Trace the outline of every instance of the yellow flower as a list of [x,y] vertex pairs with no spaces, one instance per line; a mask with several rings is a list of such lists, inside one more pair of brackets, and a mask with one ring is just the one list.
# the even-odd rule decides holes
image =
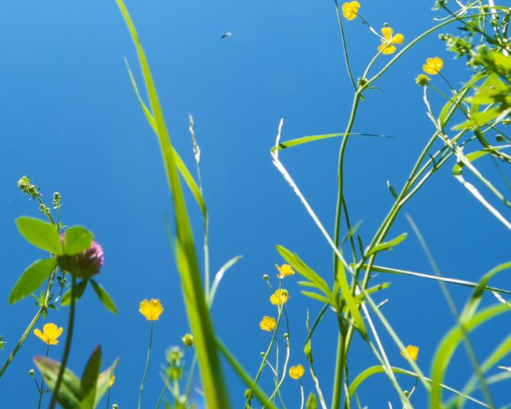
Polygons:
[[381,30],[383,37],[381,41],[383,43],[378,47],[378,51],[381,51],[382,54],[392,54],[396,51],[396,47],[392,44],[403,44],[404,40],[404,36],[399,33],[393,36],[393,29],[389,27],[383,27]]
[[160,316],[164,310],[159,299],[151,299],[150,301],[146,299],[141,302],[139,311],[146,319],[151,321],[158,320]]
[[274,318],[267,316],[265,316],[262,320],[259,325],[261,329],[261,330],[270,332],[274,329],[276,325],[276,321]]
[[419,349],[417,346],[409,345],[408,345],[405,350],[401,351],[401,355],[406,358],[410,358],[414,361],[416,361],[418,357]]
[[274,305],[282,305],[288,302],[289,294],[287,290],[283,289],[278,289],[280,290],[276,290],[274,294],[272,294],[270,298],[270,302]]
[[279,273],[277,277],[280,279],[282,279],[288,276],[294,275],[295,273],[291,266],[287,264],[283,264],[280,268],[277,264],[275,265]]
[[348,20],[352,20],[356,18],[356,17],[361,4],[356,1],[350,1],[352,2],[347,2],[342,5],[343,16]]
[[293,379],[298,380],[303,376],[305,371],[303,366],[300,364],[296,366],[292,366],[289,370],[289,376]]
[[435,58],[429,58],[426,60],[426,64],[423,65],[423,69],[425,73],[432,75],[434,75],[438,74],[443,67],[443,61],[442,59],[438,57],[433,57]]
[[48,345],[57,345],[59,341],[58,340],[63,331],[62,327],[58,328],[56,324],[48,323],[43,326],[43,331],[36,329],[34,330],[34,334],[44,342]]
[[109,381],[109,388],[113,386],[115,382],[115,375],[112,374]]

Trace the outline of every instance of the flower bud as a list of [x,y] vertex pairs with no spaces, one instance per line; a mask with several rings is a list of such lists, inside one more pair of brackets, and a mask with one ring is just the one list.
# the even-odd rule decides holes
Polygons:
[[182,341],[185,346],[186,347],[190,347],[194,345],[194,340],[192,335],[190,334],[185,334],[185,335],[182,339]]
[[116,404],[113,404],[112,407],[112,409],[117,409],[120,407]]
[[35,375],[35,373],[34,369],[30,369],[28,373],[30,374],[28,375],[32,377],[32,379]]
[[264,274],[263,277],[264,280],[267,281],[269,280],[269,276],[266,274]]

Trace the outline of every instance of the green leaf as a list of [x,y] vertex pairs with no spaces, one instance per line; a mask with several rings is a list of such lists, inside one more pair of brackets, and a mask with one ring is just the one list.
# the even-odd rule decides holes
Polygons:
[[[83,295],[89,280],[85,279],[80,282],[76,285],[75,292],[75,301],[78,301]],[[66,306],[70,305],[71,301],[71,289],[70,289],[62,296],[61,303],[62,306]]]
[[507,305],[490,306],[470,319],[463,322],[463,328],[457,326],[450,331],[444,338],[438,347],[435,354],[432,366],[431,373],[432,386],[430,393],[430,408],[437,408],[442,407],[442,398],[441,383],[448,366],[455,351],[459,344],[468,334],[479,326],[499,315],[509,311]]
[[216,292],[221,281],[223,277],[227,270],[234,266],[243,256],[235,256],[225,263],[216,274],[213,282],[211,286],[209,298],[208,302],[208,306],[211,307],[213,303]]
[[114,372],[119,362],[117,358],[112,365],[107,369],[100,374],[97,381],[96,395],[95,406],[96,407],[101,399],[110,387],[110,380],[114,373]]
[[287,262],[301,275],[308,280],[316,285],[316,288],[325,294],[330,299],[331,293],[328,284],[315,272],[304,262],[299,258],[299,256],[291,252],[282,246],[277,245],[277,250],[284,259]]
[[93,240],[94,235],[82,226],[74,226],[67,229],[65,233],[64,252],[65,254],[70,256],[78,254],[90,248]]
[[100,284],[93,280],[90,280],[90,281],[95,292],[99,299],[108,310],[115,314],[117,314],[117,308],[114,303],[110,296],[106,291]]
[[9,303],[12,304],[28,296],[37,290],[48,278],[57,265],[57,260],[53,258],[50,259],[38,260],[27,268],[16,283],[9,296]]
[[306,405],[306,409],[316,409],[318,408],[317,399],[315,394],[311,392],[308,397]]
[[[66,368],[63,377],[62,382],[57,399],[58,403],[65,409],[81,409],[81,403],[82,397],[80,381],[73,372]],[[58,373],[60,369],[60,363],[50,359],[42,357],[36,357],[34,360],[35,364],[41,373],[45,382],[52,391],[55,386]]]
[[390,250],[395,246],[397,245],[406,239],[407,235],[407,233],[403,233],[394,239],[388,242],[381,243],[373,248],[368,250],[364,257],[368,257],[381,251]]
[[[212,322],[203,289],[199,264],[196,252],[192,230],[179,175],[182,170],[180,166],[180,159],[172,145],[157,92],[147,59],[134,24],[125,5],[122,0],[116,0],[135,46],[143,77],[151,111],[145,110],[146,116],[158,139],[163,159],[167,179],[172,196],[174,218],[177,234],[175,248],[175,258],[181,280],[190,328],[196,340],[195,345],[207,407],[228,409],[230,405],[217,346]],[[195,198],[203,204],[203,200],[200,191],[191,189]],[[205,216],[205,206],[201,206],[202,211]],[[190,183],[185,176],[185,182]],[[193,185],[196,188],[195,181]]]
[[21,217],[16,220],[17,227],[20,233],[28,242],[37,247],[56,255],[63,255],[63,250],[61,241],[57,230],[55,226],[51,224],[38,219],[27,217]]
[[94,409],[96,400],[96,393],[98,377],[100,372],[102,358],[101,347],[97,346],[88,361],[84,370],[80,384],[82,393],[81,409]]
[[305,291],[301,291],[301,292],[303,295],[308,297],[319,301],[328,304],[330,304],[330,299],[327,298],[316,293],[312,292]]

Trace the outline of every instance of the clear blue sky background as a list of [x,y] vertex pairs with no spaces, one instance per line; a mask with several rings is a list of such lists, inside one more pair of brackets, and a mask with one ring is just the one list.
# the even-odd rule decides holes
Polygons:
[[[121,357],[111,398],[124,409],[134,408],[143,371],[150,325],[137,311],[143,298],[160,298],[166,310],[156,325],[152,359],[143,408],[153,408],[162,386],[158,373],[166,349],[188,331],[178,277],[165,229],[164,216],[170,209],[170,198],[157,144],[134,95],[123,59],[125,55],[140,78],[132,43],[114,1],[3,0],[0,4],[0,121],[0,332],[9,344],[0,354],[2,363],[36,311],[31,299],[9,307],[7,297],[22,270],[44,254],[27,244],[18,233],[13,220],[22,215],[38,216],[37,207],[18,191],[16,181],[29,174],[49,201],[57,189],[63,196],[62,219],[67,225],[82,224],[93,231],[105,250],[105,264],[99,279],[118,304],[118,316],[108,313],[89,292],[78,305],[78,322],[69,366],[79,373],[96,344],[102,344],[106,364]],[[274,168],[269,154],[281,116],[285,118],[283,139],[344,131],[353,93],[346,75],[334,7],[331,1],[281,0],[251,2],[161,1],[130,0],[126,2],[138,29],[152,68],[174,144],[192,170],[194,166],[187,114],[192,113],[201,150],[204,191],[211,215],[211,264],[213,272],[235,254],[245,256],[223,280],[212,312],[217,332],[252,374],[271,336],[257,328],[262,316],[275,314],[263,276],[268,273],[276,284],[274,263],[282,263],[274,247],[279,243],[296,252],[327,279],[331,276],[331,251],[285,181]],[[393,135],[393,139],[353,138],[347,151],[346,190],[353,221],[363,220],[361,233],[367,242],[392,204],[386,181],[400,188],[432,129],[424,113],[421,91],[413,82],[427,56],[441,56],[445,61],[445,75],[457,84],[469,77],[462,60],[453,60],[435,34],[412,50],[376,84],[381,89],[366,95],[354,131]],[[509,234],[452,177],[448,165],[405,208],[420,228],[444,276],[474,280],[509,257]],[[437,283],[415,279],[380,276],[376,281],[392,281],[392,287],[377,299],[390,298],[383,310],[405,343],[420,345],[419,364],[427,374],[437,344],[454,322]],[[331,140],[282,152],[281,158],[326,226],[332,230],[335,205],[338,140]],[[433,25],[432,1],[364,0],[361,12],[378,29],[386,21],[409,41]],[[37,393],[28,373],[34,356],[45,352],[43,343],[31,334],[12,366],[0,381],[0,409],[36,407]],[[300,295],[296,277],[285,282],[292,296],[287,306],[291,322],[291,364],[306,363],[302,351],[307,307],[314,318],[321,305]],[[406,219],[401,215],[390,236],[410,231],[409,238],[394,251],[379,258],[380,264],[427,273],[433,273]],[[314,339],[316,364],[324,391],[330,400],[335,354],[335,323],[330,313]],[[356,20],[345,25],[356,78],[375,53],[379,41]],[[382,376],[361,389],[362,403],[377,408],[400,403]],[[479,353],[482,358],[508,333],[509,316],[473,335]],[[349,365],[353,377],[366,367],[378,363],[356,336]],[[448,374],[448,383],[461,389],[470,370],[464,351],[459,351]],[[233,406],[242,406],[244,386],[227,370]],[[392,364],[408,367],[396,347],[380,327]],[[289,408],[299,407],[299,387],[291,381],[285,387]],[[199,246],[201,238],[201,217],[193,201],[189,202]],[[67,309],[51,313],[48,319],[67,329]],[[470,294],[469,289],[451,288],[459,306]],[[419,389],[414,401],[418,407],[426,407],[425,394]],[[496,403],[507,404],[505,392],[495,389]],[[49,355],[60,360],[64,340]],[[505,274],[493,284],[511,288]],[[308,374],[303,380],[307,391],[313,388]],[[231,30],[232,37],[221,41],[221,34]],[[404,379],[403,387],[410,388],[414,382]],[[432,98],[438,110],[441,100]],[[445,88],[438,77],[434,83]]]

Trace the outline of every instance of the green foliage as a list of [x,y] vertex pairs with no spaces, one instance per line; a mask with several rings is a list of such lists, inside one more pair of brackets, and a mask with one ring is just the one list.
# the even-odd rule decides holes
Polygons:
[[9,303],[12,304],[25,298],[37,290],[50,276],[57,266],[57,260],[53,258],[49,259],[45,259],[36,261],[25,270],[15,285],[10,294],[9,299]]
[[69,256],[72,256],[80,253],[90,248],[93,240],[93,234],[83,227],[81,226],[75,226],[68,228],[65,232],[65,236],[64,253]]
[[[87,363],[81,380],[70,370],[66,368],[63,375],[62,382],[57,399],[59,404],[65,409],[92,409],[96,408],[100,400],[108,390],[110,380],[118,363],[117,359],[105,372],[100,373],[101,362],[102,358],[101,348],[98,346],[94,351]],[[37,357],[33,360],[40,371],[46,384],[53,390],[55,386],[60,367],[59,363],[53,360],[42,357]]]
[[90,281],[94,291],[96,294],[98,298],[108,310],[115,314],[117,314],[117,308],[114,303],[110,296],[102,286],[94,280],[91,279]]
[[35,246],[58,256],[63,254],[63,247],[57,230],[55,226],[51,224],[38,219],[27,217],[21,217],[16,220],[16,222],[18,229],[22,236],[30,243]]

